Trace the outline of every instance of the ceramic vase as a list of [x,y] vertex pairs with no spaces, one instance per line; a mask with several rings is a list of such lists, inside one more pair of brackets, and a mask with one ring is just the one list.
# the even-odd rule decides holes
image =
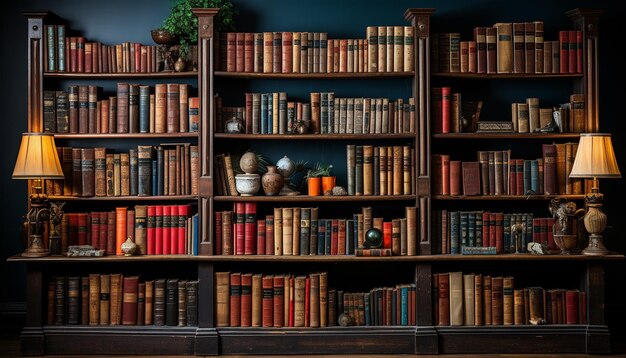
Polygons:
[[267,196],[275,196],[279,193],[282,188],[284,183],[284,179],[282,175],[277,170],[276,166],[267,166],[267,172],[262,177],[262,187],[264,191]]

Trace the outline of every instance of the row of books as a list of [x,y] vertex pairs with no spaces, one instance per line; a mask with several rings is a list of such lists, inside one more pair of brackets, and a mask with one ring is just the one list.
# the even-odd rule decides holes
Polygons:
[[[215,254],[220,255],[330,255],[385,256],[416,255],[417,221],[417,207],[406,207],[405,217],[386,221],[381,217],[372,217],[372,207],[363,207],[360,213],[353,214],[352,219],[335,218],[331,219],[320,219],[318,207],[302,208],[298,207],[288,208],[273,208],[272,214],[265,215],[263,220],[261,214],[257,215],[257,205],[253,202],[236,202],[233,211],[215,211]],[[372,227],[379,229],[383,235],[383,244],[380,251],[364,251],[365,232]]]
[[433,72],[480,73],[494,74],[499,73],[582,73],[582,56],[583,44],[581,31],[559,31],[559,41],[544,41],[544,21],[522,23],[497,23],[492,27],[476,27],[473,32],[474,37],[473,41],[461,41],[460,33],[440,33],[431,35],[431,64]]
[[366,39],[328,39],[328,33],[307,32],[221,33],[219,39],[219,53],[218,66],[222,71],[233,72],[278,73],[323,73],[368,72],[408,72],[414,70],[414,54],[413,45],[414,29],[410,26],[368,26],[366,30]]
[[[527,252],[527,245],[531,242],[546,243],[549,250],[555,250],[556,246],[553,236],[554,218],[534,218],[532,213],[509,213],[482,211],[462,211],[434,210],[432,218],[434,254],[500,254],[520,252]],[[517,242],[512,226],[520,223],[519,242]]]
[[546,126],[554,119],[559,132],[582,133],[587,131],[587,126],[585,110],[585,98],[583,94],[572,94],[570,97],[570,102],[551,108],[539,108],[539,98],[527,98],[524,103],[512,103],[512,115],[513,131],[521,133],[533,133]]
[[124,207],[118,207],[111,211],[106,211],[79,213],[72,212],[64,214],[61,224],[61,248],[64,255],[67,251],[68,246],[77,245],[90,245],[98,249],[104,250],[106,255],[123,255],[121,244],[129,238],[137,245],[137,254],[143,255],[180,254],[197,255],[198,233],[198,215],[192,213],[192,207],[188,204],[178,204],[176,205],[136,205],[130,208]]
[[586,293],[578,290],[554,289],[544,289],[540,287],[515,288],[515,278],[510,276],[503,277],[478,274],[463,274],[463,272],[451,272],[447,273],[432,274],[433,295],[433,323],[442,326],[450,325],[455,326],[463,325],[468,326],[497,325],[586,324],[587,320]]
[[116,95],[99,100],[100,87],[89,85],[70,85],[67,91],[44,91],[44,131],[54,133],[91,134],[108,133],[160,133],[199,132],[199,97],[189,97],[189,86],[185,84],[156,84],[152,94],[150,86],[137,84],[118,83]]
[[96,73],[150,73],[159,72],[160,61],[157,46],[143,45],[139,43],[126,42],[114,45],[108,45],[97,42],[88,41],[82,36],[68,36],[66,25],[44,25],[44,72]]
[[47,325],[78,325],[111,326],[115,325],[198,326],[198,280],[162,279],[140,281],[139,276],[125,276],[121,274],[102,274],[94,273],[87,276],[54,276],[49,280],[47,295]]
[[279,274],[272,275],[264,274],[215,272],[216,288],[216,327],[323,327],[339,325],[339,318],[342,314],[350,316],[352,325],[368,326],[397,325],[415,325],[415,304],[416,290],[414,284],[403,284],[392,287],[374,288],[368,292],[350,293],[328,287],[328,272],[312,273],[305,275]]
[[155,196],[198,195],[198,171],[199,161],[197,145],[181,144],[163,144],[159,146],[140,145],[135,149],[130,149],[128,153],[108,153],[106,148],[91,148],[57,147],[59,158],[64,174],[64,179],[54,180],[46,180],[45,190],[48,195],[65,196],[99,197],[110,196]]
[[433,175],[433,195],[450,195],[454,196],[465,195],[565,195],[573,194],[578,195],[583,194],[584,190],[583,179],[569,178],[577,150],[578,143],[543,144],[543,157],[535,160],[511,159],[509,150],[501,151],[478,151],[478,162],[465,162],[450,160],[449,155],[443,154],[432,155]]
[[415,150],[409,146],[388,146],[376,147],[372,145],[347,145],[347,188],[348,195],[412,195],[414,186],[414,166]]

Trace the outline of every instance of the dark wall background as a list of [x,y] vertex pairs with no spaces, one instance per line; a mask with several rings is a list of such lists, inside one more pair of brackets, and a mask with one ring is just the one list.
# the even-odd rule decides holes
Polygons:
[[[612,133],[618,161],[623,171],[626,155],[626,137],[622,129],[624,89],[623,59],[615,52],[623,41],[623,23],[626,6],[623,1],[562,0],[548,2],[539,0],[512,1],[478,0],[469,2],[461,0],[419,1],[398,0],[385,2],[370,0],[354,1],[312,0],[304,1],[270,0],[234,0],[238,9],[237,28],[241,31],[327,31],[330,38],[364,37],[367,25],[404,25],[403,14],[407,7],[437,7],[432,23],[433,30],[462,32],[462,38],[468,39],[473,26],[489,26],[496,22],[545,20],[546,40],[557,40],[556,30],[570,28],[570,22],[563,12],[576,7],[598,7],[606,12],[600,19],[600,114],[601,130]],[[22,132],[27,130],[27,23],[20,11],[28,9],[48,9],[67,20],[70,27],[88,38],[106,43],[133,41],[151,44],[149,29],[158,27],[169,12],[170,1],[80,0],[45,1],[3,1],[1,15],[4,30],[0,32],[2,46],[0,100],[2,128],[0,135],[0,151],[3,155],[0,172],[0,207],[4,233],[0,241],[0,281],[6,289],[0,290],[0,318],[3,311],[19,311],[25,298],[25,266],[7,263],[5,259],[24,250],[18,239],[21,220],[26,208],[26,182],[12,180],[11,175]],[[322,81],[289,82],[284,84],[291,97],[303,97],[307,92],[333,89],[345,96],[406,96],[408,84],[404,79],[384,86],[375,81],[366,81],[358,86],[326,83]],[[606,316],[613,333],[616,348],[620,351],[619,338],[625,337],[625,328],[618,326],[626,320],[623,280],[626,264],[620,262],[607,265]],[[624,180],[602,181],[602,192],[606,195],[604,210],[609,216],[609,226],[605,232],[607,247],[622,253],[626,251],[625,232],[626,228],[619,202]],[[478,82],[463,87],[464,93],[472,93],[473,85],[478,85],[484,99],[502,100],[508,103],[532,96],[566,102],[561,85],[556,86],[559,95],[555,95],[552,87],[531,85],[532,93],[523,90],[528,84],[518,82],[496,86]],[[260,91],[277,85],[260,81],[240,89]],[[316,160],[332,161],[331,150]],[[223,83],[220,85],[238,89],[241,84]]]

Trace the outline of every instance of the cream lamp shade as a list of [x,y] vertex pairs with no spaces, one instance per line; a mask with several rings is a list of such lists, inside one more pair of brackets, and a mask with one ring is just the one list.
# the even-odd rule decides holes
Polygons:
[[571,178],[622,178],[617,164],[613,148],[610,134],[604,133],[582,133],[580,136],[580,141],[573,166],[569,176]]
[[24,133],[22,139],[12,177],[14,179],[63,179],[64,177],[54,140],[53,135],[45,133]]

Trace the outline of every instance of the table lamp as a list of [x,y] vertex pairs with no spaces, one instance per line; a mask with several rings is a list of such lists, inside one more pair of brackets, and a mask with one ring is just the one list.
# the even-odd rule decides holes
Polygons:
[[593,178],[592,192],[586,195],[585,201],[587,206],[587,211],[584,217],[584,224],[587,231],[590,234],[588,247],[583,250],[583,254],[590,255],[606,255],[608,252],[603,243],[602,233],[606,227],[607,219],[606,215],[601,211],[603,196],[599,191],[598,184],[598,178],[621,178],[621,176],[616,160],[611,140],[611,135],[604,133],[584,133],[580,135],[580,140],[574,163],[570,173],[569,178]]
[[47,207],[47,196],[42,190],[42,179],[63,179],[64,175],[60,164],[56,147],[54,141],[53,135],[45,133],[24,133],[22,139],[12,177],[14,179],[33,179],[32,190],[30,197],[30,208],[26,217],[29,232],[27,248],[22,254],[22,256],[29,257],[43,257],[49,254],[44,246],[42,237],[43,231],[43,222],[49,219],[50,211]]

